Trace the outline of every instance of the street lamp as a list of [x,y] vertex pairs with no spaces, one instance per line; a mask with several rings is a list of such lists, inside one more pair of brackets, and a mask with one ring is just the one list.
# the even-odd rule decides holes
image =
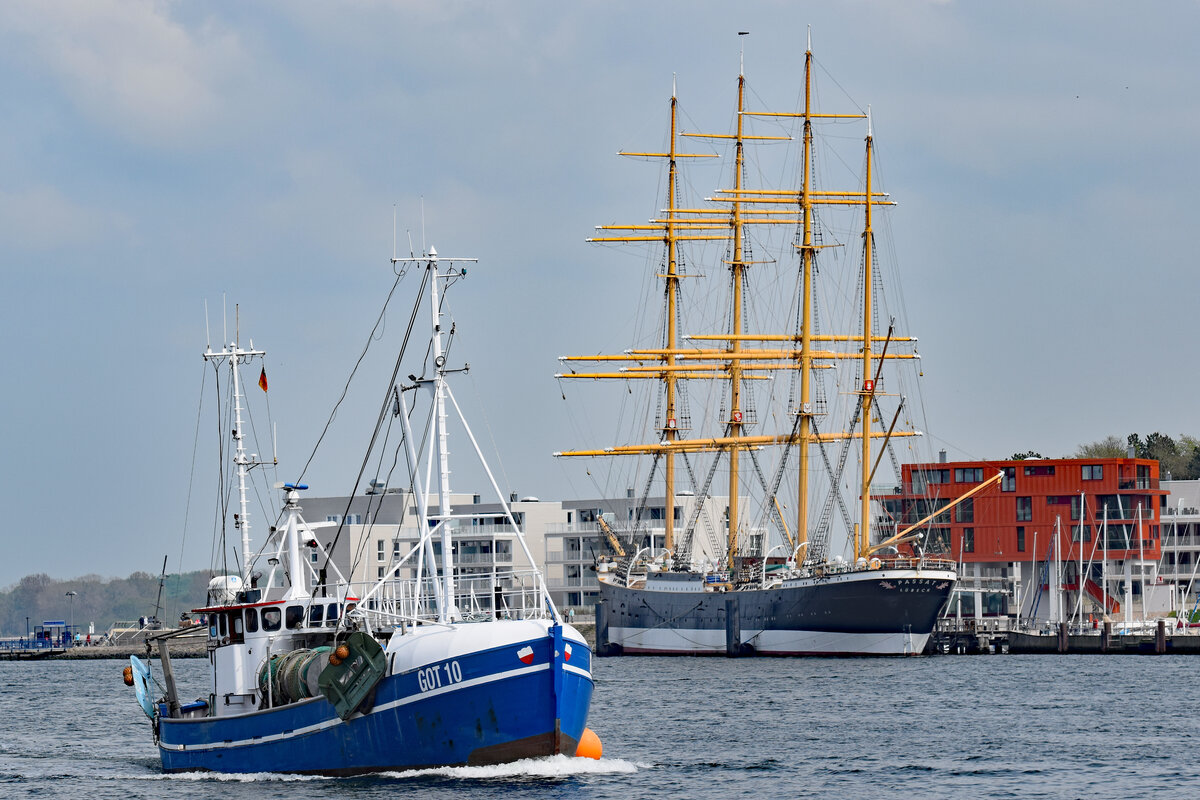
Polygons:
[[75,596],[77,596],[77,592],[73,590],[65,592],[65,596],[70,597],[70,625],[68,629],[68,635],[73,644],[74,639],[72,629],[73,631],[73,601]]

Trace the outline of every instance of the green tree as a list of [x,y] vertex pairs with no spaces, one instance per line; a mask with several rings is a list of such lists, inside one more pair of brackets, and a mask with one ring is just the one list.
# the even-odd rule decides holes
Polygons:
[[1126,447],[1117,436],[1111,435],[1101,440],[1082,445],[1077,448],[1074,457],[1079,458],[1120,458],[1126,456]]
[[1040,453],[1033,450],[1029,450],[1022,453],[1014,453],[1009,460],[1041,459],[1045,457]]

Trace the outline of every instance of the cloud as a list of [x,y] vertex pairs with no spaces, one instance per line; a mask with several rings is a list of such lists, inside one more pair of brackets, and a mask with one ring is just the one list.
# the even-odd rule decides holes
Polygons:
[[11,192],[0,191],[0,238],[15,249],[30,252],[86,247],[89,243],[120,231],[128,233],[132,227],[130,220],[115,212],[82,206],[53,187],[42,185]]
[[49,74],[83,116],[133,141],[160,147],[198,142],[221,115],[225,92],[234,86],[246,63],[238,37],[208,19],[189,25],[172,17],[173,5],[159,0],[67,0],[51,3],[15,1],[0,6],[0,34],[24,55],[31,72]]

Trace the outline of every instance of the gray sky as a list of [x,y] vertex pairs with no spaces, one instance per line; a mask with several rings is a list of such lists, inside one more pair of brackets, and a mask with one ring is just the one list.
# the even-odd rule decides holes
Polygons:
[[[617,159],[615,151],[662,146],[673,73],[687,118],[703,129],[729,128],[741,44],[751,90],[771,106],[796,106],[808,23],[825,86],[871,106],[888,189],[900,203],[892,216],[910,320],[922,343],[930,443],[955,458],[1002,457],[1031,448],[1050,456],[1069,455],[1078,444],[1133,430],[1200,434],[1192,406],[1200,381],[1189,365],[1196,291],[1190,237],[1200,108],[1197,4],[876,2],[278,3],[13,0],[0,6],[0,273],[4,295],[3,504],[9,518],[0,586],[39,570],[59,577],[156,571],[166,553],[177,570],[186,508],[191,516],[182,568],[208,566],[212,482],[204,472],[189,491],[205,336],[204,302],[218,342],[222,301],[240,304],[242,337],[266,349],[272,419],[279,427],[282,478],[306,460],[391,283],[392,215],[420,242],[423,197],[426,239],[444,253],[482,259],[456,300],[475,395],[488,409],[478,433],[499,448],[504,489],[550,498],[592,494],[594,486],[548,455],[555,450],[604,442],[579,440],[553,377],[561,353],[618,350],[643,263],[583,243],[598,222],[643,220],[653,214],[660,178],[656,168]],[[370,396],[343,408],[307,479],[322,496],[349,491],[376,409]],[[198,465],[214,444],[207,428],[200,436]],[[400,326],[411,298],[404,296],[388,324]],[[475,489],[467,472],[455,488]]]

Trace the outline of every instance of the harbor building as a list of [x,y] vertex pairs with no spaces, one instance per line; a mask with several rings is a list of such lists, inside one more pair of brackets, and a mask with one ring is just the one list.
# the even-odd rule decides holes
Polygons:
[[[607,556],[616,559],[635,556],[643,548],[653,556],[665,550],[666,499],[662,496],[649,498],[636,498],[632,489],[628,489],[624,498],[562,501],[563,520],[545,529],[545,571],[555,602],[561,605],[591,607],[599,600],[599,585],[595,568],[598,558]],[[693,552],[697,558],[716,562],[725,546],[717,537],[727,523],[728,507],[727,497],[709,495],[698,510],[694,493],[684,492],[676,495],[673,507],[674,527],[677,532],[691,524],[694,534]],[[751,531],[751,547],[761,547],[763,531]]]
[[[914,548],[950,557],[960,564],[961,581],[946,613],[960,619],[1008,618],[1030,623],[1126,617],[1134,609],[1137,614],[1164,613],[1179,601],[1161,573],[1163,516],[1169,490],[1160,483],[1158,461],[1137,458],[988,460],[947,462],[943,453],[940,462],[902,466],[902,485],[883,498],[883,527],[909,526],[933,514]],[[1004,473],[1001,482],[939,514],[952,500],[998,472]]]
[[[663,498],[635,498],[631,489],[625,497],[546,502],[534,497],[510,496],[509,508],[522,531],[535,564],[541,569],[554,602],[561,607],[591,608],[599,596],[595,568],[598,557],[634,556],[643,547],[656,554],[664,549],[666,504]],[[407,557],[420,538],[416,504],[408,491],[374,486],[364,494],[351,497],[303,497],[303,515],[322,544],[309,550],[310,584],[316,586],[326,552],[338,570],[327,569],[327,585],[337,584],[337,571],[359,587],[384,577],[398,561]],[[493,575],[509,574],[522,559],[513,557],[520,544],[499,503],[481,503],[478,494],[454,493],[451,497],[455,515],[460,518],[453,536],[453,555],[460,586],[467,597],[491,590]],[[728,512],[726,498],[712,495],[697,513],[694,496],[681,492],[673,506],[677,530],[691,522],[697,531],[694,552],[701,558],[715,559],[722,549],[715,536]],[[415,572],[415,555],[400,568],[400,576],[411,578]],[[441,542],[432,542],[433,556],[441,558]]]
[[1195,609],[1200,595],[1200,530],[1200,480],[1162,480],[1161,485],[1168,492],[1162,512],[1161,527],[1162,558],[1159,567],[1159,574],[1163,581],[1175,585],[1182,603],[1190,610]]

